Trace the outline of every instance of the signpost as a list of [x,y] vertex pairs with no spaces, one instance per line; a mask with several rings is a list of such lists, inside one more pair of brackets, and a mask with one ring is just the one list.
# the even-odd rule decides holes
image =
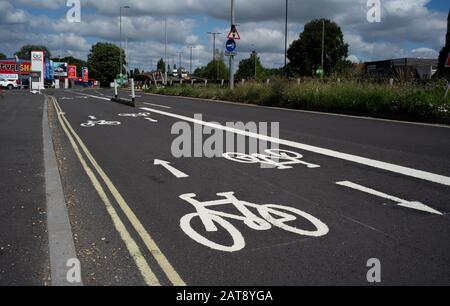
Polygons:
[[232,24],[231,27],[231,29],[229,33],[227,38],[231,40],[240,40],[240,35],[235,24]]
[[35,51],[31,52],[31,70],[34,72],[39,72],[40,76],[39,81],[34,80],[31,85],[31,89],[35,90],[44,88],[44,79],[45,67],[44,52],[42,51]]
[[68,79],[74,80],[77,79],[77,66],[75,65],[69,65],[68,68]]
[[228,56],[237,56],[237,54],[236,47],[237,47],[236,43],[234,39],[229,39],[226,44],[226,48],[225,55]]

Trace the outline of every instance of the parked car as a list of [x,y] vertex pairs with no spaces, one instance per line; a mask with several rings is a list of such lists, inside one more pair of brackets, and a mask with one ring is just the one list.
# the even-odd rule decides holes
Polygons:
[[0,78],[0,85],[2,88],[6,88],[10,90],[17,88],[18,88],[18,80],[9,80]]

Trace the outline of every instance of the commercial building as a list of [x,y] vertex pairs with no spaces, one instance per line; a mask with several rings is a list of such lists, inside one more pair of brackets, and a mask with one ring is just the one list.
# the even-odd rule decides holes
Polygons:
[[367,62],[365,64],[365,71],[366,75],[377,78],[397,78],[407,80],[430,79],[437,71],[438,63],[438,59],[409,58],[401,58],[399,59],[392,59],[379,61]]

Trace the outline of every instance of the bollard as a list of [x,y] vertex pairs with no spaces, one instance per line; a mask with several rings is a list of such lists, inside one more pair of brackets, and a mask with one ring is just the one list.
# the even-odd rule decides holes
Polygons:
[[134,104],[135,102],[135,91],[134,80],[135,79],[131,78],[131,86],[132,100]]
[[268,80],[266,81],[269,86],[270,83],[270,79],[266,79]]
[[341,83],[341,79],[339,77],[337,80],[338,85],[339,84]]
[[183,79],[181,77],[180,81],[180,85],[184,84],[183,83]]
[[221,82],[221,86],[224,87],[224,79],[222,79]]
[[301,81],[299,77],[297,80],[297,85],[300,86]]
[[116,100],[118,97],[118,89],[117,86],[118,88],[117,84],[117,80],[114,80],[114,84],[115,98]]
[[191,84],[192,88],[194,84],[194,80],[192,79],[191,79]]
[[205,87],[207,87],[208,80],[206,79],[204,83]]
[[242,79],[242,85],[246,84],[245,83],[245,79]]
[[392,77],[389,82],[391,87],[394,85],[394,80]]

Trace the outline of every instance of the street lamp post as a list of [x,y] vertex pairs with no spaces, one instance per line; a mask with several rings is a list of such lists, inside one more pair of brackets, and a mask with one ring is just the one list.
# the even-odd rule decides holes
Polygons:
[[286,4],[285,9],[286,9],[285,14],[285,50],[284,67],[284,73],[286,77],[287,75],[287,54],[288,36],[288,0],[286,0]]
[[120,69],[119,74],[121,78],[122,81],[123,77],[122,79],[123,70],[123,62],[122,58],[123,54],[122,49],[122,10],[125,9],[130,9],[130,6],[120,6],[120,22],[119,20],[120,28]]
[[179,65],[178,70],[179,68],[180,72],[182,72],[181,67],[182,69],[182,54],[185,52],[180,52],[182,51],[178,52],[177,53],[179,57]]
[[[254,57],[254,76],[256,82],[257,76],[257,57],[256,48],[254,48],[254,51],[253,49],[252,53]],[[256,46],[253,44],[250,46],[254,47]]]
[[193,49],[196,47],[192,45],[189,45],[188,48],[190,48],[190,67],[189,74],[191,75],[193,74],[192,70],[193,68],[192,64],[193,60]]
[[[234,72],[233,74],[234,66],[234,56],[231,55],[230,57],[229,66],[229,72],[230,86],[230,90],[234,91]],[[233,27],[235,24],[235,5],[234,0],[231,0],[231,26]]]
[[165,54],[165,73],[164,84],[167,85],[168,71],[167,53],[168,33],[167,35],[167,17],[165,17],[165,52],[164,50]]
[[215,66],[215,70],[216,82],[218,78],[218,69],[217,64],[218,64],[216,60],[216,36],[221,34],[223,33],[215,32],[208,32],[209,35],[213,35],[213,62]]

